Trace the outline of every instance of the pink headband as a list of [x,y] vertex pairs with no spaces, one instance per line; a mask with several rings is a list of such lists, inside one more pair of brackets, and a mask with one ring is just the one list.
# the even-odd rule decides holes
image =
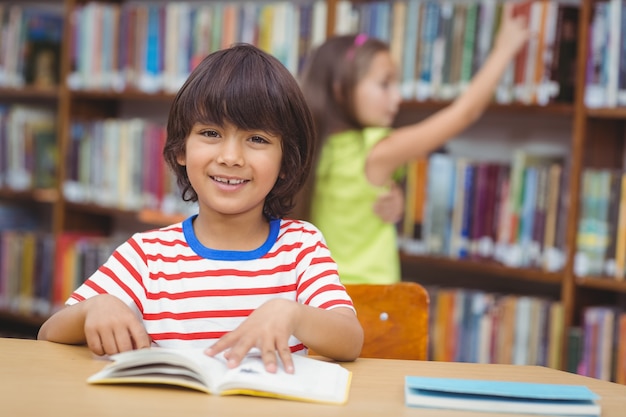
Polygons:
[[366,34],[362,33],[360,33],[355,37],[354,42],[355,47],[361,46],[362,45],[367,41],[368,37]]
[[353,44],[348,50],[346,54],[346,59],[351,61],[354,57],[356,49],[362,45],[366,42],[368,38],[367,34],[363,33],[359,33],[355,38]]

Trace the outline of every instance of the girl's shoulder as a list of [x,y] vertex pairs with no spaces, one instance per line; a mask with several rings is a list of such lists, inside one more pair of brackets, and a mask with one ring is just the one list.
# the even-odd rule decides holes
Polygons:
[[365,142],[373,146],[375,144],[389,136],[392,131],[392,128],[384,127],[367,127],[363,129],[362,134]]
[[327,143],[337,151],[344,149],[354,149],[355,146],[366,151],[370,149],[379,142],[389,136],[392,131],[392,128],[382,127],[367,127],[360,130],[350,130],[332,134],[328,139]]

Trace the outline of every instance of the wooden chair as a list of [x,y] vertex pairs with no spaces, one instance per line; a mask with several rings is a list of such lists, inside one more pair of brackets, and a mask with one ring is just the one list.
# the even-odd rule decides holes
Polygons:
[[357,316],[364,330],[364,345],[360,356],[366,358],[427,360],[428,334],[429,296],[425,289],[419,284],[412,282],[401,282],[396,284],[384,285],[354,284],[344,286],[351,297],[357,312]]

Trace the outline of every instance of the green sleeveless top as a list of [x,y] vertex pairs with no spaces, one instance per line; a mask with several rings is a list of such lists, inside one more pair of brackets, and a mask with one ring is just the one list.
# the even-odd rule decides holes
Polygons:
[[394,224],[384,223],[373,211],[373,206],[379,194],[386,191],[386,187],[377,187],[370,184],[365,177],[365,161],[372,147],[389,134],[390,128],[367,128],[362,131],[347,131],[330,136],[321,152],[320,158],[316,173],[316,185],[313,194],[311,217],[312,221],[322,232],[333,257],[338,266],[341,281],[346,284],[360,283],[373,284],[386,284],[400,281],[400,267],[396,229]]

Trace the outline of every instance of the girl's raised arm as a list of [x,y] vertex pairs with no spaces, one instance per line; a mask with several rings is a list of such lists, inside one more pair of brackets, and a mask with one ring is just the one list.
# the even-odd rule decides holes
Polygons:
[[374,185],[385,185],[389,180],[393,172],[399,167],[438,148],[474,122],[480,117],[491,101],[495,90],[506,68],[529,38],[526,19],[512,17],[512,4],[506,4],[504,11],[501,26],[491,52],[482,67],[473,78],[465,91],[448,106],[424,120],[414,124],[395,129],[388,137],[375,145],[368,157],[366,168],[367,179]]

